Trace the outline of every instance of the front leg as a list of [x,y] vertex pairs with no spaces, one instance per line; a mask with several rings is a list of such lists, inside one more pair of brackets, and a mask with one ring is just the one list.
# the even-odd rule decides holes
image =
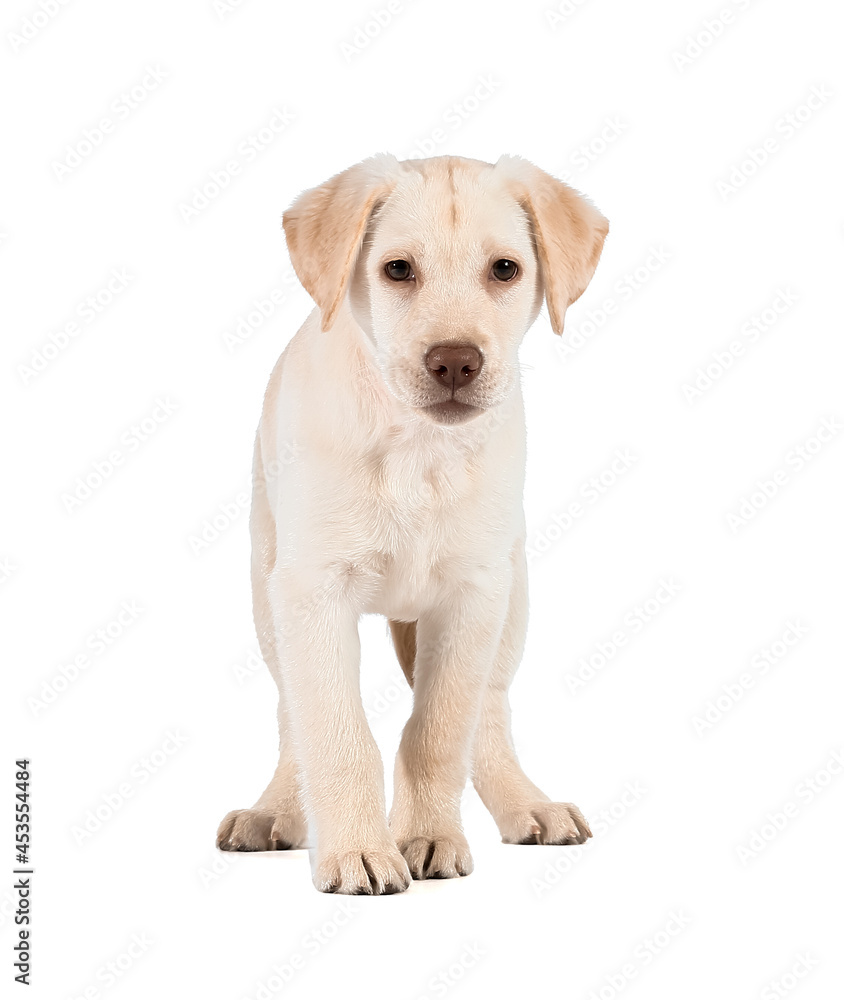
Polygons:
[[509,582],[499,576],[489,578],[486,586],[468,585],[448,594],[440,603],[418,619],[416,635],[417,652],[413,674],[414,708],[403,733],[396,762],[394,801],[390,816],[390,828],[414,878],[446,878],[470,874],[473,864],[460,819],[459,804],[471,767],[471,750],[479,718],[481,703],[500,638]]
[[274,615],[285,691],[289,694],[289,710],[304,796],[314,823],[317,844],[314,883],[320,891],[353,894],[387,894],[405,890],[411,884],[408,869],[391,836],[386,819],[382,762],[364,714],[359,685],[360,646],[356,618],[343,580],[328,581],[302,599],[275,580]]

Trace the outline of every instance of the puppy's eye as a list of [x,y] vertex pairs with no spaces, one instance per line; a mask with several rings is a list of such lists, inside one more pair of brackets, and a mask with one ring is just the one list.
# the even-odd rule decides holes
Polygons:
[[399,259],[388,262],[385,266],[385,272],[389,278],[395,281],[405,281],[412,280],[414,276],[412,269],[408,261]]
[[512,280],[518,272],[518,267],[516,263],[509,259],[498,259],[492,266],[492,274],[495,279],[499,281],[506,282]]

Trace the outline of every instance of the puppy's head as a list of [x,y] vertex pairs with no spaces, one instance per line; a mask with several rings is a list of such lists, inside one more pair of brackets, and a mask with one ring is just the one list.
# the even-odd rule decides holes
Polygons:
[[565,310],[584,291],[597,265],[609,224],[601,214],[572,189],[521,158],[504,156],[494,165],[453,156],[403,161],[384,155],[368,159],[301,195],[284,216],[284,228],[295,271],[321,311],[323,330],[329,330],[346,298],[356,321],[371,339],[377,364],[391,393],[421,416],[444,425],[462,422],[505,400],[518,380],[518,346],[537,314],[544,294],[554,332],[562,333]]

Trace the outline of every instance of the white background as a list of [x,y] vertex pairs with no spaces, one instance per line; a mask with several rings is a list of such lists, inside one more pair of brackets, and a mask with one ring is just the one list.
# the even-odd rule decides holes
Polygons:
[[[841,654],[842,364],[841,27],[832,4],[587,0],[563,4],[403,0],[355,51],[379,2],[310,4],[71,0],[47,18],[34,0],[11,0],[2,11],[2,331],[2,562],[4,787],[2,977],[11,982],[14,756],[31,757],[35,880],[32,996],[50,998],[482,997],[829,998],[841,991]],[[403,896],[345,901],[313,891],[307,854],[218,855],[213,835],[224,812],[255,800],[275,764],[274,685],[256,658],[250,604],[245,493],[263,389],[274,361],[311,307],[291,276],[278,220],[297,193],[373,152],[459,154],[490,160],[517,152],[587,193],[612,222],[599,270],[558,341],[543,314],[523,344],[530,458],[526,502],[531,545],[545,550],[531,561],[532,618],[524,663],[513,689],[515,738],[526,770],[550,795],[579,803],[597,834],[587,848],[506,847],[472,791],[463,811],[476,873],[462,880],[416,884]],[[410,701],[379,618],[363,621],[363,696],[389,771]],[[622,449],[636,458],[593,503],[578,493]],[[233,158],[241,170],[189,220],[182,207]],[[79,504],[65,500],[116,449],[122,462]],[[603,644],[606,662],[576,691],[571,680]],[[579,498],[583,512],[564,532],[553,519]],[[99,291],[105,305],[88,323],[77,308]],[[685,389],[711,364],[712,383],[692,399]],[[98,654],[90,637],[110,624],[115,637]],[[199,549],[196,538],[217,518],[220,536]],[[85,142],[104,117],[113,124],[97,146]],[[100,829],[79,836],[88,812],[100,811]],[[259,152],[240,146],[273,122]],[[728,520],[754,494],[746,524]],[[253,311],[279,289],[267,319]],[[140,609],[114,625],[124,601]],[[271,979],[299,957],[287,983]],[[735,341],[744,353],[716,360]]]

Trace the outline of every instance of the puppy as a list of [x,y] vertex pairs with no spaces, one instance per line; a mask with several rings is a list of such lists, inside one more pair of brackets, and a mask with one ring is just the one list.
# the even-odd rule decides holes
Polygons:
[[[472,863],[458,808],[469,775],[507,844],[582,844],[592,833],[576,805],[553,802],[523,773],[512,746],[507,691],[523,650],[528,607],[523,506],[525,431],[517,349],[545,299],[553,331],[561,334],[566,308],[581,295],[594,273],[609,226],[604,217],[575,191],[519,157],[504,156],[495,164],[449,156],[403,161],[381,154],[354,166],[299,196],[282,220],[294,269],[317,306],[285,349],[270,379],[256,441],[251,525],[254,616],[262,654],[279,688],[280,758],[269,785],[252,808],[229,813],[220,824],[217,845],[225,851],[302,848],[310,819],[316,838],[314,884],[323,892],[382,894],[406,890],[412,878],[448,878],[470,874]],[[387,821],[382,763],[364,714],[359,687],[358,617],[369,612],[388,617],[398,658],[415,696],[397,756],[392,807]]]

